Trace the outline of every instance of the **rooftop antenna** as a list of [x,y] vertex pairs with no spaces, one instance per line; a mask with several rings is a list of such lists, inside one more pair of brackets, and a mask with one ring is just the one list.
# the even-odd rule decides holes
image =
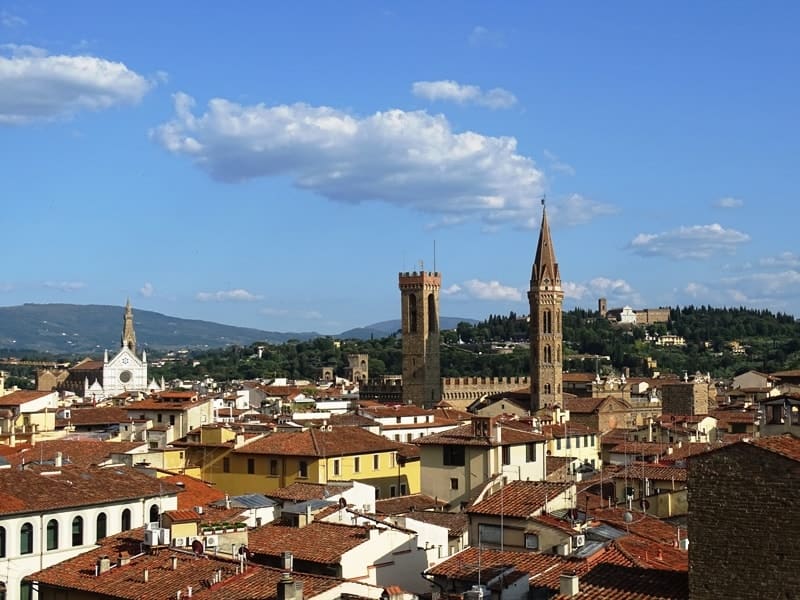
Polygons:
[[433,243],[433,271],[437,273],[436,264],[436,241],[434,238]]

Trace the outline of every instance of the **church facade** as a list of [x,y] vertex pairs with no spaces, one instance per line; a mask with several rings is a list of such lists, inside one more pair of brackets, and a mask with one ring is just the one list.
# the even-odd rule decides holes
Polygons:
[[85,384],[84,397],[99,400],[130,392],[146,392],[152,389],[160,390],[160,386],[156,385],[154,380],[148,386],[148,369],[146,351],[141,352],[141,358],[136,351],[136,341],[131,304],[128,299],[125,310],[120,348],[116,354],[109,358],[109,351],[105,351],[102,370],[102,379],[91,381],[87,378]]

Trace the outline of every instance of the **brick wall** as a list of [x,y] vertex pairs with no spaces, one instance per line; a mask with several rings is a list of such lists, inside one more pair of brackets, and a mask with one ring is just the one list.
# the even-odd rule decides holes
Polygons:
[[745,443],[737,444],[692,458],[689,462],[689,580],[691,600],[717,600],[723,598],[742,600],[800,598],[800,510],[797,503],[797,496],[800,489],[800,463]]

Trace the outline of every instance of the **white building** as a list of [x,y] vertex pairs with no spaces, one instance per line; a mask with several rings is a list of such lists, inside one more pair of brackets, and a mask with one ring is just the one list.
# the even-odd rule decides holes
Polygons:
[[22,583],[23,577],[73,557],[95,547],[98,539],[158,520],[161,512],[177,509],[177,487],[157,480],[129,467],[121,466],[88,469],[62,465],[57,461],[55,465],[28,467],[24,469],[0,469],[0,576],[9,598],[24,600],[36,598],[36,594],[29,583]]

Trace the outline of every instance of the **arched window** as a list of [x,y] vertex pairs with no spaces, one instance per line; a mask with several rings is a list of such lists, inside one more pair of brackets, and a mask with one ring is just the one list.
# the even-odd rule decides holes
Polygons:
[[4,558],[6,555],[6,531],[4,527],[0,527],[0,558]]
[[545,345],[544,348],[544,363],[548,363],[552,362],[552,350],[550,345]]
[[46,550],[54,550],[58,548],[59,544],[59,525],[57,519],[52,519],[48,521],[46,529],[47,543]]
[[549,309],[544,311],[543,316],[543,333],[548,334],[552,334],[552,314]]
[[428,333],[438,333],[438,321],[436,309],[436,303],[434,295],[432,293],[428,295]]
[[123,510],[121,517],[121,531],[127,531],[131,529],[131,510],[127,508]]
[[408,299],[409,325],[409,333],[417,333],[418,325],[417,303],[417,299],[415,294],[409,294]]
[[33,551],[33,527],[31,523],[27,522],[22,525],[20,532],[20,554],[31,554]]
[[544,393],[547,394],[551,394],[551,389],[552,391],[551,384],[548,383],[544,385]]
[[79,546],[83,545],[83,518],[77,515],[72,522],[72,546]]
[[96,526],[96,539],[99,540],[107,536],[107,517],[105,513],[101,513],[97,515]]
[[159,521],[159,508],[157,504],[153,504],[150,508],[149,513],[149,522],[153,523]]

